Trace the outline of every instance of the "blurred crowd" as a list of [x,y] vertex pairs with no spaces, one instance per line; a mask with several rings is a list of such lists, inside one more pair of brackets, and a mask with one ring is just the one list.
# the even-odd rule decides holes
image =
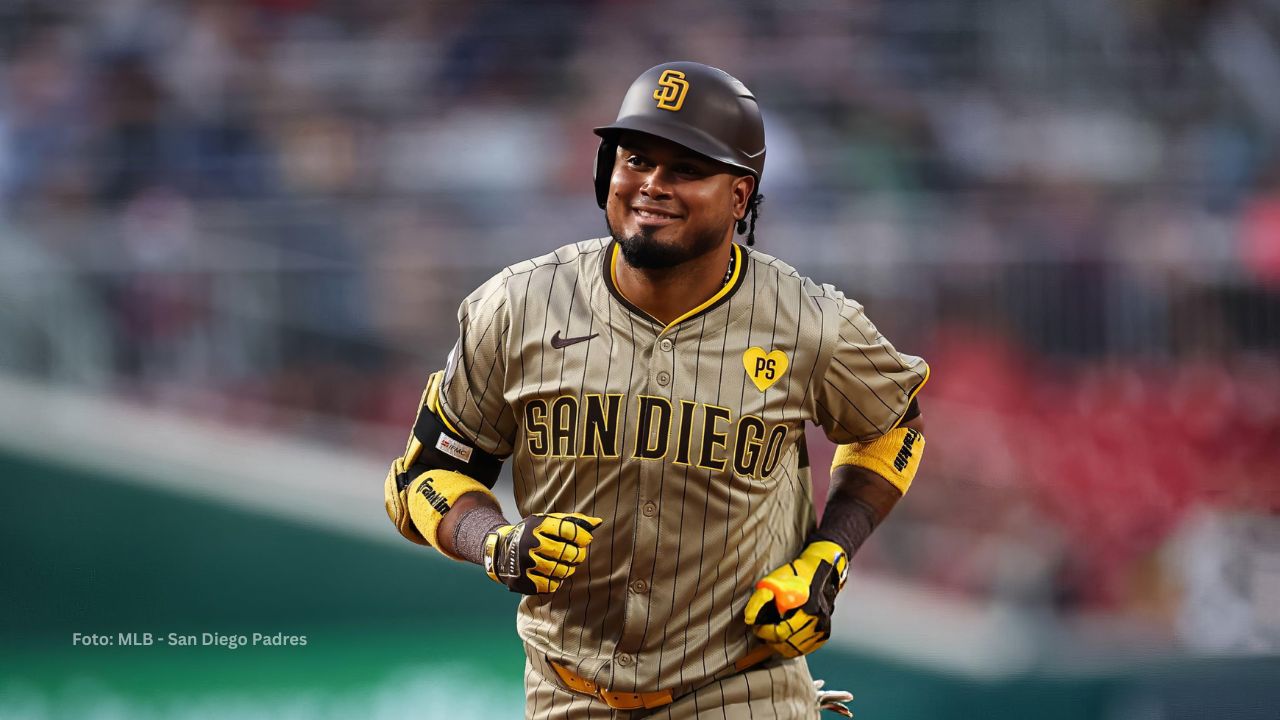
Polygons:
[[[952,330],[944,331],[931,346],[931,360],[945,370],[928,386],[928,472],[878,538],[876,567],[980,597],[999,597],[1018,604],[1057,609],[1130,608],[1154,623],[1176,624],[1194,577],[1210,561],[1234,566],[1240,597],[1261,604],[1280,575],[1280,481],[1280,362],[1249,356],[1170,362],[1147,358],[1065,364],[1037,356],[995,334]],[[1269,530],[1253,533],[1189,567],[1171,540],[1196,531],[1209,515],[1225,518],[1273,518]],[[1280,639],[1280,624],[1270,619],[1271,647]]]
[[980,566],[984,536],[997,533],[1051,563],[1036,588],[1068,606],[1127,602],[1121,591],[1191,509],[1205,504],[1274,513],[1280,456],[1280,6],[1224,0],[919,0],[836,2],[554,0],[550,3],[292,0],[0,1],[0,362],[7,370],[332,439],[388,447],[343,423],[406,426],[426,374],[453,344],[456,301],[500,266],[605,231],[591,194],[592,126],[609,122],[630,79],[662,59],[694,59],[729,69],[762,98],[769,140],[758,246],[857,296],[900,347],[930,358],[937,378],[925,396],[938,449],[925,474],[939,488],[906,505],[916,545],[969,538],[963,561],[900,563],[925,578],[978,592],[1000,591]]

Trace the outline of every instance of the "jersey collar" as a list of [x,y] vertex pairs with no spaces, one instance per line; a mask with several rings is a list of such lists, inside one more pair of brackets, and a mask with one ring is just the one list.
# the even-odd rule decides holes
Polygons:
[[611,241],[603,254],[603,279],[610,293],[629,311],[662,328],[663,333],[685,321],[711,311],[725,303],[743,283],[745,276],[745,254],[739,244],[731,243],[734,265],[730,279],[717,293],[699,305],[691,309],[665,326],[657,320],[627,299],[618,286],[616,279],[616,269],[620,254],[620,247],[616,241]]

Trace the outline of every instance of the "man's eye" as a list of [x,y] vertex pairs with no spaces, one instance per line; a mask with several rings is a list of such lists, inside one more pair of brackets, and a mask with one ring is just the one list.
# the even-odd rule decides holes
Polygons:
[[641,167],[645,165],[644,159],[637,155],[633,155],[626,158],[625,162],[632,167]]

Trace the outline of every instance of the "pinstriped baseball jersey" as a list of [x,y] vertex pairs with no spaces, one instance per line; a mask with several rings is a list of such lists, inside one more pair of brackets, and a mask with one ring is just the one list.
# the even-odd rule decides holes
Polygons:
[[836,443],[872,440],[895,427],[929,374],[923,359],[897,352],[864,316],[862,307],[829,286],[819,286],[774,257],[733,245],[733,272],[719,294],[665,327],[625,299],[613,278],[618,249],[610,240],[596,238],[504,269],[464,300],[459,311],[460,338],[449,359],[441,394],[441,409],[447,421],[484,451],[511,459],[518,514],[576,511],[604,518],[582,567],[555,594],[524,597],[517,627],[530,654],[544,656],[613,691],[688,690],[706,684],[758,644],[741,617],[756,580],[797,555],[815,522],[803,440],[804,422],[818,423]]

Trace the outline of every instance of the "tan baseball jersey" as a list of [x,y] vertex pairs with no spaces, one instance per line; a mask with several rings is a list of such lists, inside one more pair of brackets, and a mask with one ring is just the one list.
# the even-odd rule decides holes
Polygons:
[[816,423],[837,443],[872,440],[895,427],[929,374],[923,359],[897,352],[866,318],[860,305],[829,286],[819,286],[776,258],[735,245],[732,275],[718,294],[666,327],[633,305],[618,290],[613,273],[619,250],[608,238],[574,244],[503,270],[464,300],[459,311],[460,339],[449,357],[440,405],[447,421],[484,451],[511,459],[517,513],[580,512],[604,518],[582,567],[555,594],[526,597],[520,604],[518,630],[532,659],[550,659],[616,693],[672,689],[678,695],[708,684],[759,644],[741,617],[756,580],[797,555],[815,522],[803,440],[804,423]]

